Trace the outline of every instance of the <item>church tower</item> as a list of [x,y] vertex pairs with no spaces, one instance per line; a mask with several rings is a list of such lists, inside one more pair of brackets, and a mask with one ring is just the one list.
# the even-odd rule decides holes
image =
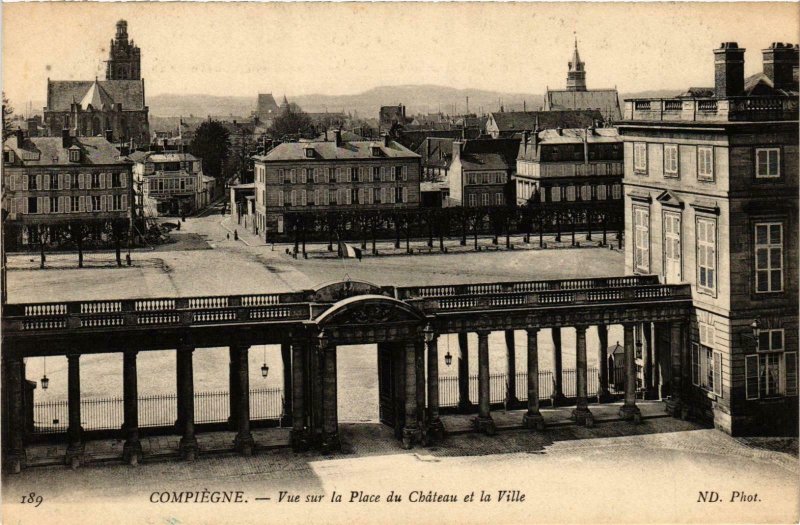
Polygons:
[[114,39],[110,42],[109,58],[107,62],[106,80],[141,80],[140,59],[140,49],[134,45],[134,40],[128,41],[127,24],[126,20],[119,20],[116,25],[116,34]]
[[586,78],[585,63],[580,60],[576,38],[575,43],[574,51],[572,59],[569,63],[569,67],[566,86],[568,91],[587,91]]

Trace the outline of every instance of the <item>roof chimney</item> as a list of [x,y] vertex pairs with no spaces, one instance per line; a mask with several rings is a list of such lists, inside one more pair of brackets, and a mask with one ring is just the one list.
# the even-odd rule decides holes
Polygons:
[[71,141],[70,132],[69,128],[65,128],[63,129],[62,130],[62,146],[63,148],[67,148],[71,146]]
[[522,134],[522,138],[523,154],[527,152],[527,148],[529,139],[530,131],[528,130],[523,130]]
[[460,140],[457,140],[453,142],[453,159],[460,158],[463,152],[464,144],[464,142]]
[[795,75],[798,67],[799,56],[797,47],[789,43],[783,43],[777,42],[771,44],[769,48],[762,50],[763,58],[763,72],[773,83],[774,88],[787,90],[792,89],[797,89],[795,86],[797,80]]
[[736,96],[740,95],[744,90],[744,58],[745,48],[739,48],[737,42],[723,42],[719,49],[714,50],[715,78],[715,98],[722,98]]
[[341,129],[335,129],[334,134],[335,144],[337,148],[342,146],[342,144]]
[[384,133],[382,137],[383,141],[383,145],[384,147],[388,147],[390,143],[390,137],[388,133]]
[[534,149],[538,146],[539,140],[539,135],[540,131],[538,127],[533,131],[532,138],[532,146]]
[[556,129],[557,133],[559,136],[563,135],[563,128],[560,126],[559,125]]
[[16,144],[17,148],[22,148],[22,147],[24,143],[24,133],[22,129],[16,129],[14,133],[16,140]]

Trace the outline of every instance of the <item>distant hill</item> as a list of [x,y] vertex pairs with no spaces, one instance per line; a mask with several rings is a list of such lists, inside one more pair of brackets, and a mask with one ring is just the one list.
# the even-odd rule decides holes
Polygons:
[[[380,106],[402,104],[406,105],[408,114],[443,112],[449,114],[466,112],[466,101],[469,96],[469,111],[475,113],[498,111],[501,103],[506,111],[518,111],[523,109],[523,105],[529,110],[539,109],[543,104],[543,94],[510,93],[472,89],[459,89],[434,85],[401,85],[376,87],[358,94],[346,95],[330,95],[318,94],[295,96],[287,95],[291,102],[297,103],[307,112],[357,112],[360,117],[377,118]],[[151,115],[164,117],[175,116],[186,116],[205,117],[211,114],[218,117],[245,118],[255,109],[257,93],[250,97],[234,96],[219,96],[199,94],[167,94],[150,96],[147,101]],[[682,90],[650,90],[648,91],[620,94],[620,102],[626,98],[667,98],[680,94]]]

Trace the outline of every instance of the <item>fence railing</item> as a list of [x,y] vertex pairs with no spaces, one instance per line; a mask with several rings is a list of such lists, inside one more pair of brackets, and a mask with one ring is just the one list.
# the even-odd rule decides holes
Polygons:
[[[454,407],[459,405],[459,389],[457,376],[439,376],[439,395],[441,407]],[[490,377],[490,403],[494,404],[505,403],[507,396],[507,373],[492,373]],[[554,373],[550,371],[539,371],[539,399],[549,399],[555,391]],[[562,374],[562,392],[565,397],[576,397],[577,393],[576,376],[576,369],[563,369]],[[625,372],[624,367],[616,367],[609,370],[609,393],[623,393]],[[597,396],[599,385],[599,368],[587,368],[587,393],[589,398]],[[519,401],[528,401],[527,372],[517,372],[515,389],[516,397]],[[469,388],[469,401],[477,405],[479,398],[479,384],[478,375],[470,375],[468,384]]]
[[[124,399],[120,397],[81,399],[81,425],[85,431],[120,429],[124,421]],[[138,400],[138,416],[140,428],[169,426],[174,424],[177,418],[177,394],[172,394],[141,396]],[[69,421],[67,400],[57,400],[34,403],[34,433],[41,434],[63,433],[67,431]],[[194,397],[195,423],[219,423],[226,422],[230,415],[230,397],[227,391],[196,392]],[[283,415],[283,392],[281,388],[259,388],[250,390],[250,420],[263,420],[280,419]]]

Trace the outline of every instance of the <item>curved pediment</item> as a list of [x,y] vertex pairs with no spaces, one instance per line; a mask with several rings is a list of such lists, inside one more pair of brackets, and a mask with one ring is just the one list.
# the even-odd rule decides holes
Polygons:
[[384,295],[383,289],[375,284],[363,281],[345,280],[347,281],[339,281],[322,285],[315,289],[312,301],[319,303],[333,303],[351,297],[367,295]]
[[425,320],[425,315],[417,309],[400,300],[380,295],[362,295],[342,300],[333,305],[314,320],[321,327],[336,325],[368,325],[385,323],[406,322],[420,323]]

